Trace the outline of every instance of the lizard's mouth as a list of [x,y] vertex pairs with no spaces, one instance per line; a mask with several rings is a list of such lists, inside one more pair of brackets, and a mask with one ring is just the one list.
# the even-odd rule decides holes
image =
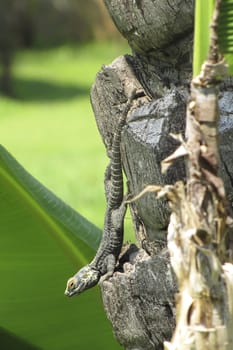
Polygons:
[[64,294],[69,297],[71,297],[77,294],[77,291],[75,290],[71,291],[65,290]]
[[81,293],[83,289],[83,285],[82,284],[80,285],[74,289],[70,290],[67,288],[64,293],[66,296],[71,297],[75,295],[77,295]]

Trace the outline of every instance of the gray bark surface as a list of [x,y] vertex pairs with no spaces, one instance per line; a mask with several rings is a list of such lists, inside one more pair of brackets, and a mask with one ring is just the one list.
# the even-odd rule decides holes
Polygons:
[[113,0],[105,0],[106,6],[116,26],[121,33],[128,41],[134,52],[138,53],[155,55],[156,57],[165,58],[166,62],[171,61],[171,62],[182,61],[187,51],[187,44],[190,40],[190,36],[193,30],[193,12],[194,0],[129,0],[125,1]]
[[[175,150],[178,144],[169,134],[185,133],[185,117],[191,74],[190,52],[191,48],[190,32],[192,31],[193,1],[134,1],[104,0],[119,30],[128,39],[134,54],[120,57],[107,66],[103,66],[97,76],[91,91],[91,101],[99,131],[107,150],[107,154],[111,155],[111,147],[114,131],[125,104],[133,89],[143,92],[133,102],[122,136],[122,159],[130,196],[134,197],[150,184],[170,184],[185,177],[185,168],[183,160],[178,160],[166,174],[162,174],[160,162]],[[166,238],[169,215],[168,205],[165,200],[155,200],[154,194],[147,194],[129,206],[139,249],[129,249],[113,277],[101,284],[102,297],[107,316],[112,324],[114,333],[121,345],[128,349],[162,349],[164,340],[170,340],[175,322],[174,295],[176,291],[176,282],[170,266],[166,245]],[[220,103],[221,116],[220,133],[221,175],[223,175],[229,199],[233,199],[233,91],[233,83],[230,79],[223,87]],[[173,55],[175,45],[183,54]],[[170,54],[164,60],[164,47]],[[178,16],[177,11],[182,8],[183,13]],[[174,27],[171,32],[170,17]],[[161,24],[166,18],[167,26]],[[179,23],[173,24],[174,17]]]
[[170,339],[175,325],[174,322],[174,292],[176,288],[175,278],[171,269],[167,252],[165,249],[160,255],[150,256],[142,249],[134,250],[130,246],[129,251],[132,250],[128,260],[123,266],[123,272],[116,272],[111,280],[104,282],[101,287],[104,305],[108,313],[108,317],[114,326],[114,332],[117,338],[126,349],[163,349],[163,343],[164,339]]

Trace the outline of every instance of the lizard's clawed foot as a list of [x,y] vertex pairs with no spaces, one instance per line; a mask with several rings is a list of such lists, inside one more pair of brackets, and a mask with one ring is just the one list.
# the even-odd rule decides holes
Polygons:
[[111,271],[112,272],[107,272],[105,275],[101,276],[100,281],[99,279],[99,284],[103,284],[101,283],[107,280],[111,277],[113,276],[113,272]]

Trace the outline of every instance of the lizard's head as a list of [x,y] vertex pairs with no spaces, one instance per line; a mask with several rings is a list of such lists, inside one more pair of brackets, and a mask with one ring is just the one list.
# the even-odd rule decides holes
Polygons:
[[94,286],[97,284],[100,278],[100,273],[96,270],[87,265],[80,270],[72,277],[67,281],[67,286],[65,291],[65,295],[69,296],[69,297],[80,294],[81,292]]

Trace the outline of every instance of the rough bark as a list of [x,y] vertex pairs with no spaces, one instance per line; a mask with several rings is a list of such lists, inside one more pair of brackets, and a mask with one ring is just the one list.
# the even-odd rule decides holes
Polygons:
[[167,62],[182,62],[184,57],[188,52],[188,45],[187,44],[190,39],[190,35],[193,30],[193,10],[194,0],[187,0],[129,0],[125,1],[113,0],[105,0],[105,3],[116,26],[121,33],[128,41],[134,52],[153,55],[159,58],[163,58]]
[[[134,196],[149,184],[173,184],[185,176],[184,161],[178,160],[165,175],[161,173],[161,161],[176,149],[178,143],[168,135],[172,133],[184,133],[185,125],[185,114],[191,68],[190,57],[191,47],[190,32],[192,32],[193,1],[134,1],[104,0],[118,28],[128,40],[133,50],[133,54],[117,58],[109,65],[103,67],[97,76],[91,92],[91,100],[98,128],[109,155],[111,151],[112,136],[123,107],[133,89],[144,92],[133,103],[128,116],[128,122],[122,133],[122,157],[130,195]],[[114,333],[120,343],[127,349],[162,349],[164,340],[170,340],[175,321],[174,302],[174,294],[177,290],[176,281],[172,273],[166,248],[167,229],[170,212],[166,200],[156,200],[154,194],[148,194],[130,206],[138,246],[138,250],[128,251],[121,263],[119,269],[110,280],[104,282],[101,286],[104,305],[108,317],[112,323]],[[233,154],[233,124],[231,120],[233,113],[232,101],[233,97],[233,83],[229,80],[223,87],[220,105],[222,117],[220,125],[221,159],[221,171],[226,185],[228,197],[233,199],[233,161],[229,162],[228,154]],[[173,22],[173,31],[169,24]],[[174,17],[178,23],[174,24]]]
[[116,272],[111,280],[104,282],[101,287],[104,305],[109,318],[113,325],[115,335],[122,345],[128,349],[162,349],[163,340],[171,338],[175,324],[174,321],[174,292],[176,289],[175,279],[170,266],[168,255],[166,249],[159,255],[150,256],[142,249],[136,249],[131,246],[127,252],[127,262],[124,263],[122,272]]

